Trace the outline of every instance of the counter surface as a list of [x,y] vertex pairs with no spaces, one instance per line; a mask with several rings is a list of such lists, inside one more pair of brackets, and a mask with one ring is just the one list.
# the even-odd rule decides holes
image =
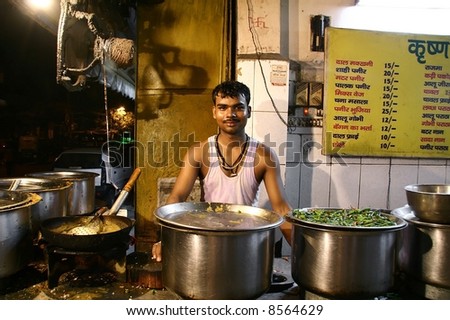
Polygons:
[[[110,299],[121,300],[179,300],[183,299],[171,291],[164,289],[160,290],[150,289],[143,286],[117,281],[112,275],[104,274],[97,276],[87,274],[84,278],[72,275],[70,272],[61,276],[59,284],[54,289],[49,289],[47,283],[47,264],[43,261],[38,261],[31,264],[26,268],[15,275],[4,279],[0,279],[0,300],[106,300]],[[285,276],[287,280],[271,287],[268,292],[257,299],[272,300],[282,300],[299,299],[299,292],[298,287],[293,281],[290,274],[290,262],[288,257],[275,258],[274,263],[274,272]]]

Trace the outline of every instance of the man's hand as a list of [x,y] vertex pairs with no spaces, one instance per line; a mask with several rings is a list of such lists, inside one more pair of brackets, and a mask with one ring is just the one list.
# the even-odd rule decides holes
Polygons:
[[156,262],[160,262],[162,259],[161,241],[160,241],[153,244],[152,251],[152,259],[158,261]]

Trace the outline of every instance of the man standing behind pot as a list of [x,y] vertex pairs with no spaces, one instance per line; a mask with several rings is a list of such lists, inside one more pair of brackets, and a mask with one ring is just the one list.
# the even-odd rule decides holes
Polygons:
[[[200,178],[203,197],[202,201],[221,203],[227,203],[254,206],[258,204],[259,186],[263,180],[273,210],[284,217],[292,209],[287,200],[280,173],[280,169],[277,155],[267,146],[248,136],[245,132],[247,120],[251,116],[250,97],[250,89],[244,84],[237,81],[225,81],[218,85],[212,92],[212,114],[218,125],[219,133],[202,142],[197,143],[190,147],[184,158],[182,166],[172,191],[165,204],[184,202],[191,192],[197,178]],[[280,228],[287,242],[291,244],[291,225],[285,221]],[[161,241],[153,245],[152,252],[153,258],[161,262]]]

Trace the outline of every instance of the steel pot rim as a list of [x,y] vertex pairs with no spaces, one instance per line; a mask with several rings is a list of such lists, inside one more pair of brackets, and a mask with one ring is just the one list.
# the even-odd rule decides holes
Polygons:
[[[407,222],[402,218],[392,214],[390,211],[383,209],[372,209],[375,210],[380,210],[382,215],[391,218],[395,219],[395,225],[391,226],[370,227],[354,226],[343,226],[317,223],[303,220],[294,217],[292,211],[285,216],[285,220],[295,225],[311,228],[318,230],[325,230],[348,231],[371,232],[375,232],[396,231],[407,227]],[[300,210],[322,209],[327,210],[340,210],[343,208],[327,207],[307,207]]]
[[11,204],[0,207],[0,213],[8,212],[19,209],[31,206],[41,201],[42,197],[35,193],[28,192],[12,191],[0,190],[0,194],[6,194],[18,197],[21,199],[16,203]]
[[419,194],[434,195],[446,195],[449,193],[445,192],[445,193],[433,191],[429,191],[419,190],[422,188],[438,188],[440,187],[445,188],[449,188],[450,184],[446,184],[442,183],[442,184],[431,183],[429,184],[414,184],[406,185],[404,188],[405,191]]
[[[281,225],[284,221],[283,217],[272,211],[256,207],[242,205],[208,202],[183,202],[181,203],[177,203],[165,205],[158,208],[157,209],[154,214],[159,223],[172,228],[177,227],[186,230],[216,232],[225,232],[232,233],[237,232],[260,231],[264,231],[275,228]],[[167,216],[171,213],[189,211],[201,213],[202,212],[207,212],[211,207],[213,211],[218,207],[229,212],[238,212],[258,216],[269,216],[270,219],[266,225],[254,227],[241,227],[237,228],[221,227],[217,227],[213,228],[201,226],[189,225],[168,219]]]
[[409,205],[405,205],[405,206],[392,210],[392,214],[404,220],[408,223],[411,223],[419,226],[437,228],[448,229],[450,228],[450,224],[446,224],[433,222],[424,221],[417,217],[414,211]]
[[84,180],[96,177],[100,175],[97,173],[85,171],[50,171],[46,172],[39,172],[28,174],[27,175],[27,176],[34,177],[44,177],[48,179],[57,179],[75,181],[80,180]]
[[[26,192],[47,192],[63,190],[67,189],[73,186],[73,182],[66,180],[49,179],[45,178],[29,177],[17,177],[13,178],[8,178],[0,179],[0,186],[2,181],[5,182],[9,182],[9,185],[16,180],[21,180],[15,191]],[[31,185],[34,188],[30,188]]]

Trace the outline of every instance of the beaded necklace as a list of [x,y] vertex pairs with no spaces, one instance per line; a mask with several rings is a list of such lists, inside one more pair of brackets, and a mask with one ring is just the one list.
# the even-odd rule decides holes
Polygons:
[[231,165],[228,164],[225,159],[221,152],[219,147],[218,138],[219,134],[217,134],[215,138],[216,149],[219,157],[218,157],[221,168],[226,171],[230,172],[230,177],[234,177],[237,176],[237,172],[240,165],[248,148],[248,144],[249,138],[247,134],[246,135],[246,139],[244,144],[244,148],[241,149],[241,152],[235,162]]

